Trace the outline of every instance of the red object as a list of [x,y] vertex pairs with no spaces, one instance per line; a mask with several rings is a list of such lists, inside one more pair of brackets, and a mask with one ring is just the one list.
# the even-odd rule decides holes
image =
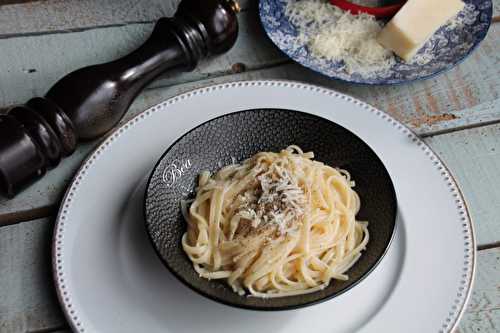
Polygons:
[[366,13],[374,16],[378,18],[386,18],[394,16],[402,7],[406,1],[402,1],[400,4],[396,4],[387,6],[377,7],[371,7],[358,5],[346,0],[330,0],[330,3],[346,11],[350,11],[353,15],[357,15],[361,13]]

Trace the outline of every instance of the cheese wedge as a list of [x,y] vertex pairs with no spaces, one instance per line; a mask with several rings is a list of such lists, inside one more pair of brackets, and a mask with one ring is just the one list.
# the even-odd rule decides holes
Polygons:
[[381,45],[395,53],[406,61],[409,61],[433,34],[443,25],[465,7],[461,0],[408,0],[407,2],[386,26],[382,30],[376,39]]

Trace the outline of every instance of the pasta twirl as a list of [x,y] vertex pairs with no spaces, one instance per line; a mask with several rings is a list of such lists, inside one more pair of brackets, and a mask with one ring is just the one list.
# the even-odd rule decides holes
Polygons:
[[355,220],[360,207],[360,198],[353,189],[354,183],[346,170],[336,169],[314,160],[312,152],[304,153],[298,146],[291,146],[279,153],[261,152],[239,164],[228,165],[211,176],[207,171],[200,174],[196,197],[188,207],[183,203],[183,211],[188,227],[182,239],[182,246],[200,276],[209,279],[224,279],[235,291],[242,295],[247,291],[252,295],[260,297],[280,297],[314,292],[327,286],[332,279],[348,280],[346,272],[359,259],[369,240],[368,223]]

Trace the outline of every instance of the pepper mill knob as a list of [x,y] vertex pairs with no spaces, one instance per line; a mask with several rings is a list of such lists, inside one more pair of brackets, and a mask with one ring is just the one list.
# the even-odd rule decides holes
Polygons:
[[199,0],[185,0],[180,3],[175,16],[182,17],[196,21],[203,35],[207,40],[208,51],[212,54],[220,54],[229,50],[235,44],[238,33],[238,27],[236,15],[240,10],[239,4],[233,0],[221,1],[207,1],[202,8]]
[[145,43],[136,50],[125,56],[112,62],[90,66],[75,71],[60,79],[47,93],[45,97],[36,97],[24,104],[10,109],[6,115],[0,115],[0,191],[4,192],[8,197],[12,197],[24,187],[43,176],[46,170],[57,166],[62,157],[68,156],[75,150],[78,140],[89,140],[103,135],[115,126],[123,116],[135,98],[145,86],[160,75],[172,69],[193,70],[202,58],[226,52],[235,44],[238,33],[238,25],[236,14],[239,10],[238,4],[232,0],[182,0],[173,18],[162,18],[158,20],[151,35]]

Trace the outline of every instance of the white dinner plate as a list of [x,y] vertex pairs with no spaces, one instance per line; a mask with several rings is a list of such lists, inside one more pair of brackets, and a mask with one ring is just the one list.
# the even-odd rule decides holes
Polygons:
[[[54,272],[58,295],[71,326],[76,332],[285,332],[289,333],[310,331],[321,332],[449,332],[457,325],[471,291],[475,262],[475,244],[472,224],[462,196],[453,178],[435,154],[414,134],[403,125],[386,114],[358,100],[321,87],[286,81],[247,81],[213,86],[193,91],[168,100],[142,113],[111,134],[84,163],[67,192],[58,215],[54,239]],[[259,312],[228,307],[204,298],[190,290],[172,276],[156,256],[145,232],[142,204],[145,180],[157,160],[170,144],[188,130],[210,119],[227,113],[255,108],[281,108],[311,113],[338,123],[359,136],[379,155],[393,179],[398,199],[398,217],[395,237],[388,252],[378,267],[357,286],[332,300],[299,310],[276,312]]]

